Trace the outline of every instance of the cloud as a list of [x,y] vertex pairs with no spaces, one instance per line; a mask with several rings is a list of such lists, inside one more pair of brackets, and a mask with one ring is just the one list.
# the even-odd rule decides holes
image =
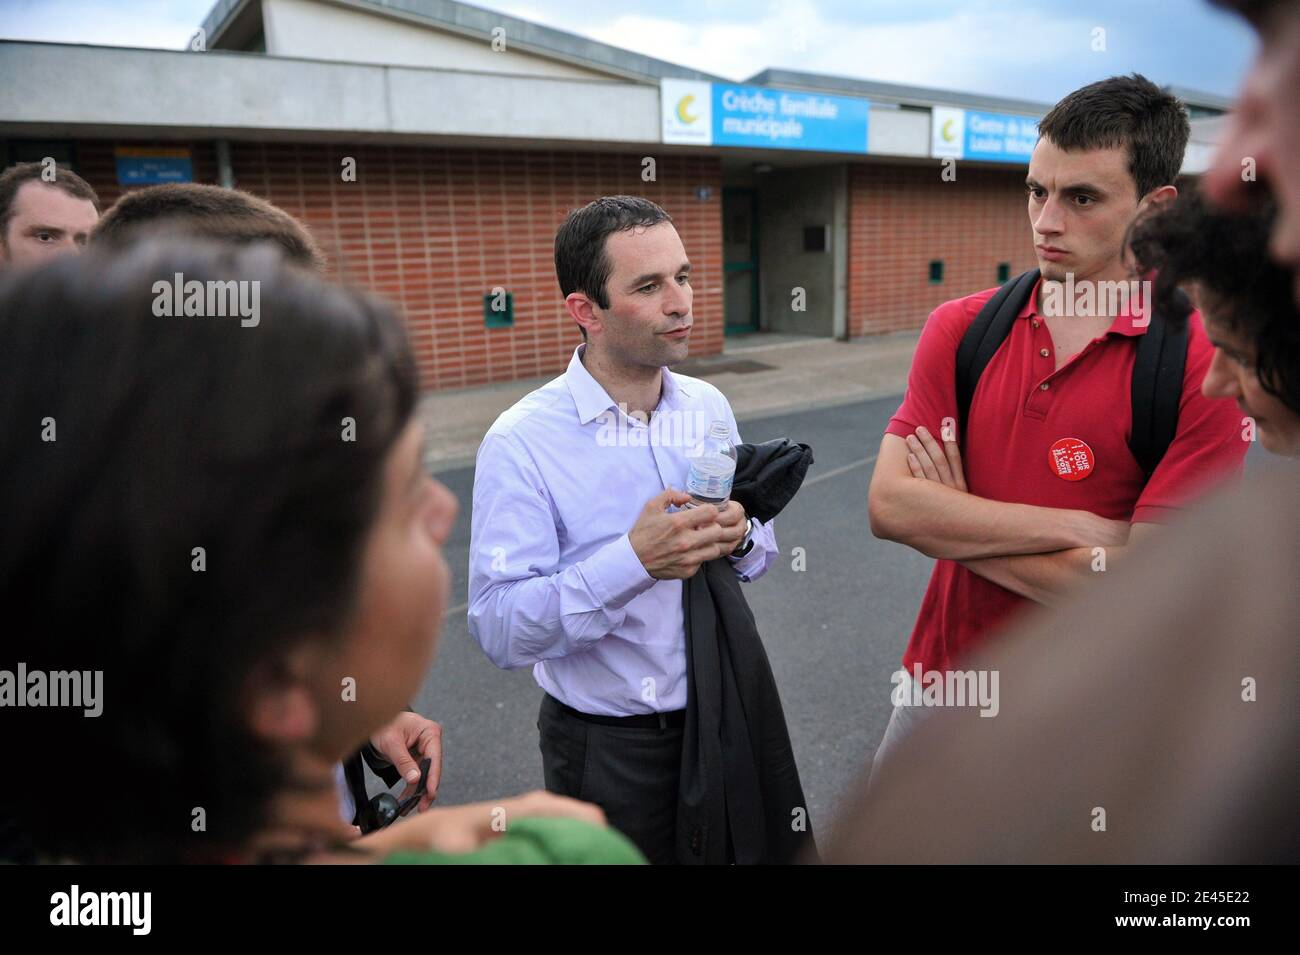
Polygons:
[[[805,2],[752,22],[712,22],[698,26],[641,15],[622,15],[607,24],[588,27],[586,33],[595,39],[740,81],[767,66],[838,75],[864,77],[888,82],[958,89],[997,85],[997,74],[1005,69],[1004,58],[1010,57],[1025,95],[1031,98],[1036,79],[1068,49],[1087,57],[1091,22],[1069,18],[1016,15],[993,16],[958,13],[939,20],[877,24],[849,24],[827,20]],[[1026,51],[1022,44],[1026,34],[1035,36],[1035,47]]]
[[[1085,6],[1046,0],[1019,0],[1014,4],[982,0],[762,0],[662,0],[650,8],[636,0],[603,0],[594,8],[589,0],[474,0],[511,15],[734,80],[742,80],[767,67],[773,67],[1048,102],[1093,79],[1138,70],[1160,83],[1173,83],[1228,95],[1238,86],[1254,46],[1253,34],[1242,22],[1200,0],[1162,0],[1157,4],[1117,0],[1092,0]],[[214,0],[120,0],[110,4],[86,0],[0,0],[0,35],[20,39],[183,49]],[[1105,27],[1108,51],[1101,55],[1091,50],[1092,30]]]
[[211,7],[211,0],[186,0],[179,2],[154,1],[106,4],[88,0],[64,0],[56,3],[22,0],[4,4],[0,11],[0,36],[9,39],[91,44],[96,45],[180,49],[186,46]]
[[[1197,0],[1179,0],[1160,10],[1103,0],[1082,9],[1028,2],[1011,5],[980,2],[837,4],[798,2],[745,8],[743,15],[734,4],[700,3],[694,13],[680,11],[676,4],[656,8],[655,14],[618,12],[619,0],[609,0],[604,21],[562,0],[532,2],[502,8],[514,15],[733,80],[742,80],[767,67],[781,68],[1048,102],[1093,79],[1138,70],[1160,83],[1176,83],[1228,94],[1237,87],[1253,46],[1248,28]],[[1093,51],[1094,29],[1105,29],[1106,51]]]

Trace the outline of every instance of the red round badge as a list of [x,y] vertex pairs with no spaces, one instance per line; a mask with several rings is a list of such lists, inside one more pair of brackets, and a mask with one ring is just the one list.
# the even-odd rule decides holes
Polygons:
[[1079,481],[1090,475],[1095,467],[1095,459],[1091,448],[1084,442],[1076,438],[1062,438],[1052,445],[1049,452],[1049,463],[1054,475],[1068,481]]

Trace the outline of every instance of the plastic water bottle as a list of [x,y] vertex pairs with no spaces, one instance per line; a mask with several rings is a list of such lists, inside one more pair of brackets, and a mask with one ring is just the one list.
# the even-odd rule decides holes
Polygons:
[[693,500],[688,507],[698,504],[713,504],[721,507],[729,500],[737,461],[737,454],[730,440],[730,429],[725,421],[718,420],[713,422],[706,437],[692,449],[686,490]]

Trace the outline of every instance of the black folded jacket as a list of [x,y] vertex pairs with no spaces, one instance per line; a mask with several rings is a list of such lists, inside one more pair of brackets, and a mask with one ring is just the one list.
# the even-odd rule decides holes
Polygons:
[[731,497],[743,506],[748,516],[765,523],[771,520],[788,504],[800,487],[813,460],[812,450],[808,445],[792,443],[787,439],[776,439],[760,444],[742,444],[737,446],[738,459]]
[[[816,851],[806,802],[794,758],[780,698],[766,653],[731,562],[726,557],[705,563],[683,586],[688,688],[677,818],[677,861],[684,864],[787,863],[806,850],[811,858]],[[750,516],[767,523],[780,512],[796,493],[813,459],[809,446],[778,439],[758,445],[737,445],[738,463],[731,495]]]

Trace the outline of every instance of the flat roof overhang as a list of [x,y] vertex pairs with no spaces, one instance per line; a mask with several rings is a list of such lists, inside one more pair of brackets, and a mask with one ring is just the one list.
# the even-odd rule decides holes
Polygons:
[[[847,162],[929,164],[930,111],[872,103],[868,153],[835,153],[781,149],[705,147],[661,143],[660,89],[656,84],[543,77],[284,58],[225,51],[194,52],[9,41],[0,41],[0,136],[23,138],[107,138],[165,140],[225,139],[235,141],[373,144],[585,150],[653,155],[711,155],[786,168]],[[1203,172],[1222,123],[1195,121],[1184,173]],[[1022,164],[960,161],[964,164],[994,168],[1024,168]]]

